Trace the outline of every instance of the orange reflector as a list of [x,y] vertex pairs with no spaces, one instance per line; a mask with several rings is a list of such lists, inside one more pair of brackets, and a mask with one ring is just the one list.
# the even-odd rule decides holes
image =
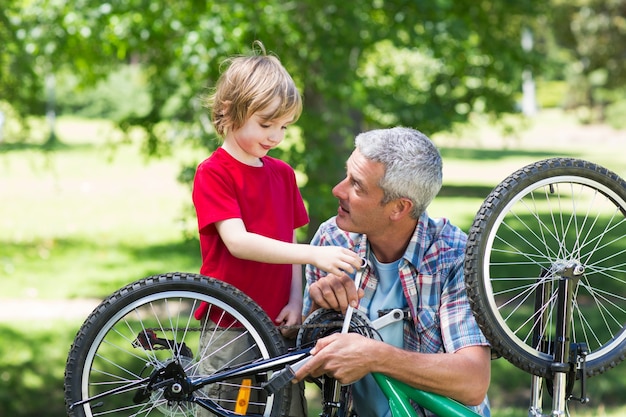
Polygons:
[[251,390],[251,379],[244,379],[241,384],[238,394],[235,407],[234,413],[240,415],[245,415],[248,409]]

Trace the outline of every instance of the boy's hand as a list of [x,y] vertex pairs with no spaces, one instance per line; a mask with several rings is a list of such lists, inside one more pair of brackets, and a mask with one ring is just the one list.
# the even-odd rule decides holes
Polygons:
[[362,261],[360,257],[354,252],[345,248],[337,246],[312,246],[311,249],[313,252],[314,258],[312,264],[318,268],[328,273],[332,274],[339,275],[345,272],[352,273],[361,267]]
[[[284,307],[276,318],[275,322],[277,326],[291,326],[300,325],[302,322],[302,306],[298,306],[294,304],[290,303]],[[297,334],[298,329],[279,329],[282,335],[287,338],[294,338]]]

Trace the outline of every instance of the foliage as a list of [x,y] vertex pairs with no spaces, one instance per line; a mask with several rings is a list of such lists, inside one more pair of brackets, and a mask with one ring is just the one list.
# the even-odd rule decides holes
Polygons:
[[[107,115],[128,132],[137,126],[145,130],[144,152],[158,156],[180,148],[183,142],[204,147],[207,154],[216,146],[215,135],[197,98],[214,85],[225,57],[248,52],[254,40],[263,40],[267,50],[278,55],[297,81],[305,98],[305,110],[287,145],[275,153],[303,173],[303,193],[312,217],[311,230],[335,211],[331,188],[342,176],[344,162],[351,149],[354,135],[366,129],[396,125],[411,125],[431,135],[468,120],[474,112],[497,116],[516,107],[522,71],[529,69],[542,80],[567,79],[572,88],[564,106],[585,106],[596,113],[588,121],[605,118],[605,106],[622,98],[615,95],[626,82],[626,70],[622,64],[626,34],[626,0],[591,0],[536,2],[529,0],[514,2],[482,0],[476,2],[381,0],[338,2],[266,0],[153,2],[148,0],[78,0],[70,3],[59,0],[8,0],[0,12],[0,40],[5,47],[0,51],[0,97],[12,105],[14,117],[46,113],[57,98],[63,110],[80,109],[81,114]],[[120,65],[129,65],[144,96],[118,79]],[[526,28],[533,32],[535,40],[531,53],[523,49],[519,37]],[[94,95],[86,94],[76,100],[87,86],[97,86]],[[189,178],[198,161],[193,161],[181,177]],[[562,104],[550,96],[550,104]]]
[[[125,130],[137,125],[146,129],[146,152],[159,155],[181,140],[199,143],[211,150],[215,139],[197,99],[219,77],[221,61],[228,56],[248,51],[255,39],[263,40],[268,51],[276,52],[299,84],[305,98],[305,111],[298,124],[305,145],[289,147],[278,154],[305,174],[303,193],[312,214],[312,229],[332,213],[335,204],[329,189],[343,176],[343,163],[351,148],[354,135],[362,130],[399,124],[415,126],[429,134],[450,128],[455,122],[465,121],[472,110],[495,115],[512,109],[522,67],[539,62],[537,57],[523,52],[518,39],[522,26],[542,11],[540,3],[527,0],[512,3],[499,1],[457,2],[442,0],[431,2],[408,2],[404,0],[361,0],[356,4],[349,2],[306,0],[287,2],[279,0],[241,0],[234,2],[212,2],[186,1],[173,3],[138,0],[80,0],[69,3],[58,0],[11,1],[12,7],[0,11],[9,30],[19,34],[11,42],[22,66],[32,69],[27,81],[35,83],[51,72],[72,72],[83,83],[93,83],[105,77],[121,63],[140,63],[147,79],[151,107],[118,121]],[[36,99],[31,92],[23,96],[8,91],[12,104]],[[159,129],[162,120],[169,120],[175,131]],[[41,85],[25,91],[38,91],[42,103]]]
[[[35,32],[34,25],[26,16],[22,16],[21,0],[6,0],[0,12],[0,43],[2,47],[0,51],[0,96],[4,100],[10,102],[18,115],[42,114],[45,106],[45,100],[42,96],[44,79],[40,71],[43,64],[38,58],[32,44],[28,42],[26,36],[27,32]],[[39,28],[40,33],[43,28]]]
[[92,88],[82,89],[79,85],[79,81],[75,75],[70,73],[61,73],[57,78],[57,90],[56,109],[59,114],[72,114],[79,117],[96,118],[102,118],[117,121],[130,117],[142,117],[151,107],[150,98],[146,91],[147,81],[138,65],[126,65],[120,67],[108,74],[106,78],[102,79]]
[[537,104],[540,109],[553,108],[562,108],[567,92],[567,83],[564,81],[549,81],[538,84],[537,97]]
[[626,85],[626,68],[623,64],[623,58],[626,51],[626,0],[580,0],[574,1],[554,0],[551,12],[550,25],[554,28],[551,32],[558,46],[569,54],[571,63],[564,74],[569,78],[570,90],[569,107],[575,107],[583,105],[599,112],[589,121],[604,120],[604,107],[616,99],[608,92]]
[[607,108],[606,113],[607,123],[611,125],[614,129],[626,129],[626,98],[624,98],[611,104]]
[[5,416],[25,417],[32,416],[59,416],[65,414],[62,383],[65,359],[72,339],[76,331],[77,323],[69,323],[62,321],[44,324],[20,321],[12,324],[0,323],[0,337],[3,342],[0,346],[0,413]]

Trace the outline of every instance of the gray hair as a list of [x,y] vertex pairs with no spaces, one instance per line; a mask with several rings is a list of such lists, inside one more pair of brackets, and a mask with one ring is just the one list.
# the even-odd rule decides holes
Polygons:
[[355,146],[365,158],[382,164],[384,168],[384,173],[378,185],[383,189],[382,205],[396,198],[407,198],[415,204],[411,216],[416,219],[423,213],[442,187],[442,160],[439,151],[430,139],[422,133],[414,129],[403,127],[373,130],[359,134],[355,139]]

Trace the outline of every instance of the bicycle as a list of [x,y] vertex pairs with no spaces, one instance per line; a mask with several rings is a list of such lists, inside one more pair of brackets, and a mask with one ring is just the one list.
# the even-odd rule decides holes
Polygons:
[[[479,326],[490,342],[495,353],[532,375],[530,416],[540,416],[544,383],[552,397],[552,415],[563,415],[567,399],[586,403],[586,379],[603,373],[623,361],[626,353],[626,183],[617,174],[591,162],[572,158],[552,158],[527,165],[509,176],[490,193],[479,210],[470,230],[466,252],[465,275],[469,299]],[[579,397],[572,395],[573,385],[578,378],[582,383]]]
[[[531,164],[512,174],[492,191],[477,214],[469,234],[465,267],[468,293],[474,313],[496,356],[501,356],[533,375],[533,390],[529,415],[540,416],[543,380],[554,397],[553,415],[564,412],[576,378],[584,382],[616,365],[626,354],[626,327],[625,290],[613,282],[593,281],[594,274],[615,275],[618,284],[626,282],[624,263],[618,260],[626,253],[626,183],[614,173],[588,162],[572,159],[556,158]],[[373,323],[357,312],[347,315],[320,309],[306,320],[299,332],[297,349],[287,351],[275,325],[248,296],[220,281],[190,273],[167,273],[144,278],[117,291],[102,302],[83,323],[68,354],[65,378],[65,397],[69,415],[89,417],[103,415],[145,416],[149,415],[192,416],[200,406],[220,416],[250,415],[277,416],[288,410],[290,391],[282,388],[290,379],[290,371],[308,357],[310,348],[317,339],[333,332],[353,331],[375,338],[376,328],[403,317],[403,311],[392,311]],[[441,416],[469,417],[478,415],[453,400],[409,387],[377,373],[374,377],[389,400],[393,416],[417,416],[410,400]],[[312,380],[322,389],[322,416],[348,416],[350,411],[347,389],[326,376]],[[602,329],[596,331],[596,315],[591,315],[590,293],[606,302],[599,307]],[[227,366],[207,373],[204,369],[213,355],[228,356]],[[198,321],[193,315],[202,302],[209,304],[209,320]],[[559,201],[563,204],[549,209],[550,201]]]

